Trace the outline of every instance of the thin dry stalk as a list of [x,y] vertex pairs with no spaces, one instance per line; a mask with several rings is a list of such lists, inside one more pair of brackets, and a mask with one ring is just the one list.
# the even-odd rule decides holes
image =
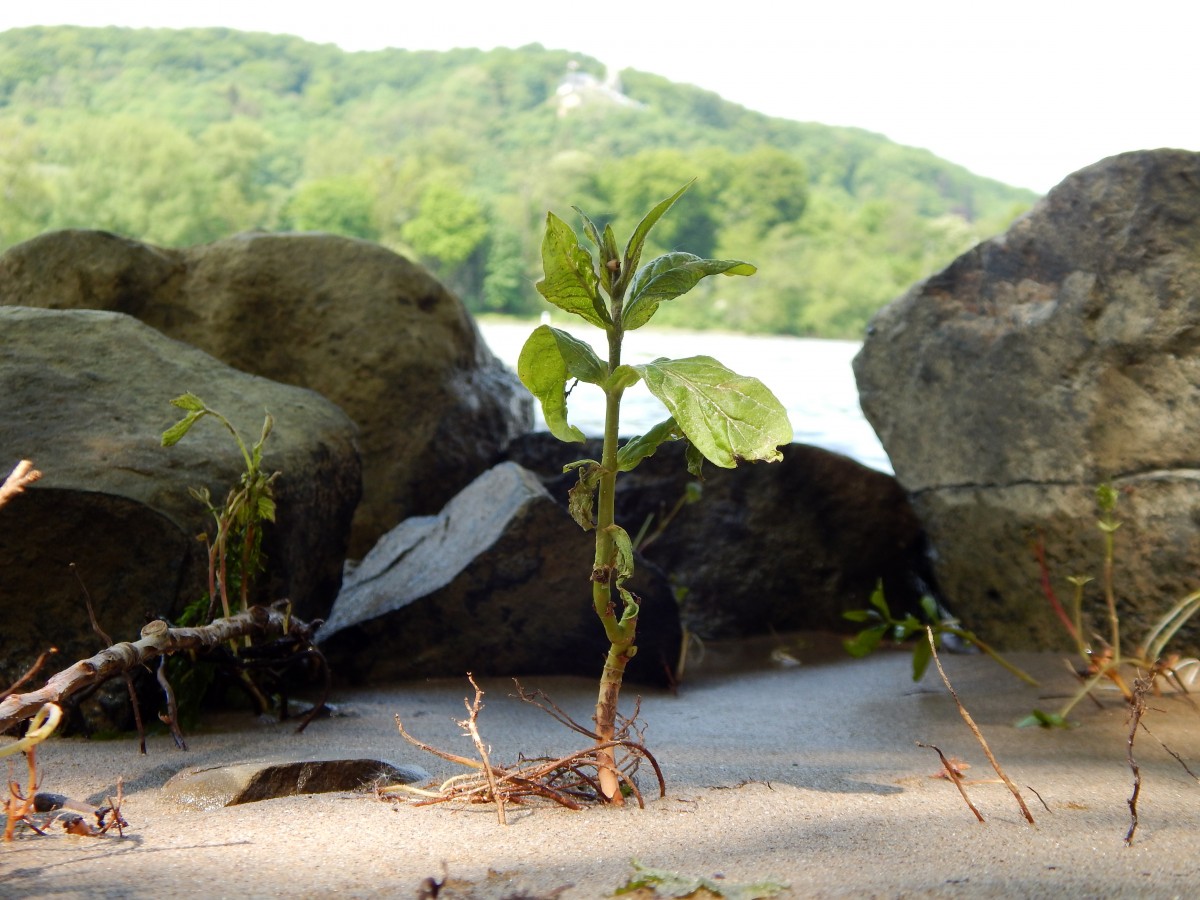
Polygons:
[[50,656],[58,652],[57,648],[52,647],[40,654],[32,666],[15,682],[6,689],[0,692],[0,701],[17,692],[18,689],[33,679],[44,666]]
[[954,783],[967,806],[972,811],[979,822],[984,822],[985,820],[981,813],[972,802],[967,794],[963,780],[957,770],[949,761],[937,746],[917,741],[916,745],[921,748],[932,749],[937,753],[950,780]]
[[959,698],[941,664],[938,656],[932,628],[926,627],[927,637],[935,664],[943,681],[953,698],[962,717],[976,738],[996,773],[1003,781],[1015,798],[1026,821],[1032,825],[1036,823],[1016,786],[1002,769],[978,727]]
[[1127,761],[1133,776],[1133,788],[1127,803],[1130,814],[1130,825],[1123,841],[1127,847],[1132,846],[1133,838],[1139,823],[1137,804],[1142,784],[1140,769],[1134,756],[1134,745],[1137,732],[1146,709],[1145,696],[1152,683],[1152,679],[1135,678],[1133,693],[1130,700],[1129,732],[1127,739]]
[[0,506],[2,506],[30,485],[42,477],[42,473],[34,468],[31,460],[21,460],[0,485]]
[[[90,594],[76,564],[72,561],[69,565],[80,586],[84,599],[90,622],[93,630],[106,646],[110,646],[114,643],[111,638],[100,625],[95,613],[94,608]],[[129,672],[123,672],[122,676],[126,686],[139,738],[139,752],[143,755],[147,755],[146,736],[139,703],[132,677]]]

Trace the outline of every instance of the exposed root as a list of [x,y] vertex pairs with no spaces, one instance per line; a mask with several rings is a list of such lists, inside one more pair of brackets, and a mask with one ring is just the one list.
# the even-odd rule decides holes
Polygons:
[[938,747],[934,745],[917,742],[918,747],[935,750],[940,759],[948,778],[954,783],[967,806],[981,823],[985,821],[984,817],[970,799],[966,791],[965,786],[958,767],[952,764]]
[[33,467],[33,463],[29,460],[21,460],[10,474],[0,484],[0,506],[2,506],[19,493],[23,492],[25,488],[42,477],[42,473]]
[[[636,724],[636,716],[621,720],[615,738],[559,758],[522,758],[512,766],[497,766],[491,762],[477,726],[483,692],[471,678],[475,693],[474,703],[464,700],[469,717],[459,723],[472,739],[480,756],[478,760],[457,755],[426,744],[407,732],[399,716],[395,717],[399,733],[406,741],[424,751],[471,770],[451,777],[435,788],[420,788],[410,785],[383,786],[377,789],[377,797],[390,799],[403,795],[414,805],[431,805],[455,800],[495,804],[502,824],[506,823],[503,805],[543,799],[577,811],[587,804],[608,802],[600,787],[598,773],[603,764],[600,753],[608,750],[619,751],[617,773],[623,792],[634,797],[640,806],[646,805],[635,775],[643,759],[653,768],[661,796],[665,796],[665,781],[658,763],[642,742],[642,735]],[[527,693],[517,683],[518,694],[521,699],[536,706],[568,728],[597,742],[596,734],[578,723],[540,691]]]

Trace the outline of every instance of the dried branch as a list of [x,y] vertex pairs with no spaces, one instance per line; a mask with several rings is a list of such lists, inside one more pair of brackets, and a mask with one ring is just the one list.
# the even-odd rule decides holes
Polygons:
[[937,746],[917,741],[916,746],[933,750],[937,753],[948,776],[958,789],[965,803],[974,814],[977,819],[981,823],[985,821],[981,813],[974,805],[967,794],[962,778],[958,771],[945,756]]
[[934,662],[944,683],[952,696],[962,717],[976,738],[996,773],[1003,781],[1015,798],[1026,821],[1032,825],[1036,823],[1016,786],[1002,769],[978,727],[961,701],[944,671],[938,656],[932,628],[927,626],[926,631]]
[[13,470],[0,485],[0,506],[2,506],[15,496],[23,491],[27,487],[42,477],[42,473],[38,470],[33,468],[32,462],[28,460],[21,460]]
[[34,714],[46,703],[60,703],[84,688],[104,681],[160,656],[193,649],[205,650],[212,649],[229,640],[249,636],[262,640],[281,634],[298,634],[308,638],[311,633],[310,626],[285,613],[286,601],[279,601],[270,608],[256,606],[225,619],[219,619],[205,626],[172,628],[163,620],[152,621],[142,628],[140,641],[116,643],[87,660],[82,660],[51,677],[40,690],[12,695],[0,702],[0,734]]
[[34,678],[43,667],[50,656],[58,652],[57,648],[52,647],[40,654],[32,666],[15,682],[6,689],[0,692],[0,701],[17,692],[19,688]]

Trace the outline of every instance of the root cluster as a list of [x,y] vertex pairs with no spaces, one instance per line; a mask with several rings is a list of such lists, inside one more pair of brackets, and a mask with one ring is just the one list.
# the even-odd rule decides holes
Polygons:
[[494,765],[478,730],[477,719],[482,707],[483,691],[469,674],[475,693],[473,702],[463,701],[468,717],[458,723],[475,744],[479,759],[465,757],[430,746],[409,734],[397,714],[396,722],[400,735],[411,744],[427,752],[471,770],[448,779],[436,788],[420,788],[405,784],[380,787],[376,793],[382,798],[405,796],[414,805],[429,805],[458,800],[474,803],[495,803],[499,822],[506,825],[505,806],[543,799],[577,811],[589,804],[608,802],[600,786],[601,752],[611,749],[617,754],[617,774],[624,795],[632,796],[644,808],[645,802],[635,776],[643,760],[653,769],[660,795],[665,797],[665,781],[657,761],[644,745],[636,708],[633,716],[619,719],[617,733],[611,741],[604,741],[594,732],[579,724],[540,691],[528,693],[515,681],[519,698],[537,707],[568,728],[590,739],[593,743],[591,747],[557,758],[521,758],[511,766]]

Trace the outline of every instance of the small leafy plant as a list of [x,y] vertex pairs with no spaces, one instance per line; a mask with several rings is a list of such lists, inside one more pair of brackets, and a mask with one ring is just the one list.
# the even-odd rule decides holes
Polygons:
[[[639,600],[625,585],[634,572],[634,545],[628,533],[614,521],[614,497],[618,473],[630,471],[667,441],[685,440],[688,471],[699,478],[703,458],[729,469],[740,460],[773,461],[783,458],[778,446],[791,442],[793,432],[783,405],[760,381],[736,374],[706,355],[673,360],[663,358],[641,365],[624,364],[621,357],[624,334],[648,323],[662,303],[675,300],[711,274],[751,276],[757,269],[744,261],[707,259],[685,252],[669,252],[642,265],[642,256],[649,231],[691,186],[692,181],[658,204],[642,219],[621,252],[610,224],[601,229],[577,207],[584,233],[599,253],[596,259],[581,243],[570,225],[549,212],[541,251],[545,277],[535,285],[546,301],[600,329],[607,339],[607,360],[602,360],[587,343],[562,330],[544,324],[533,331],[518,357],[518,375],[540,404],[550,432],[563,442],[583,442],[586,435],[567,421],[568,383],[593,385],[605,394],[606,410],[601,460],[583,459],[563,467],[579,474],[568,498],[571,515],[585,531],[595,531],[595,558],[591,574],[593,606],[611,643],[601,675],[595,715],[599,782],[605,799],[617,804],[623,802],[612,746],[620,690],[626,665],[636,652]],[[619,445],[620,413],[623,392],[641,380],[671,415],[642,435]]]
[[1036,709],[1018,724],[1048,727],[1068,727],[1067,717],[1073,708],[1098,685],[1107,680],[1120,691],[1126,702],[1134,703],[1136,693],[1122,673],[1122,667],[1132,668],[1136,674],[1144,672],[1149,684],[1156,686],[1159,678],[1171,680],[1186,692],[1178,673],[1181,661],[1178,654],[1166,654],[1166,645],[1200,608],[1200,590],[1191,592],[1172,606],[1149,630],[1140,643],[1128,653],[1123,653],[1114,582],[1115,562],[1115,536],[1122,523],[1115,516],[1120,493],[1108,483],[1098,485],[1095,494],[1099,514],[1096,524],[1103,537],[1104,545],[1101,586],[1104,594],[1104,613],[1108,628],[1107,638],[1094,633],[1090,642],[1085,635],[1083,608],[1085,586],[1094,579],[1086,576],[1070,576],[1067,580],[1074,586],[1069,612],[1063,605],[1053,588],[1040,539],[1033,545],[1042,575],[1042,588],[1048,602],[1074,643],[1084,666],[1077,672],[1084,683],[1057,714]]
[[923,638],[927,630],[931,633],[931,640],[940,646],[945,635],[950,635],[975,646],[1012,674],[1028,684],[1036,686],[1038,682],[1022,670],[1009,662],[972,632],[958,626],[954,620],[943,617],[934,598],[927,595],[921,598],[920,603],[924,622],[910,612],[900,619],[895,617],[885,599],[882,583],[878,583],[869,601],[872,608],[846,611],[843,616],[848,620],[869,625],[854,636],[844,641],[843,646],[849,654],[857,658],[865,657],[875,650],[886,636],[890,636],[897,645],[917,636],[913,644],[912,671],[913,681],[920,681],[932,658],[932,644]]
[[258,442],[248,448],[238,431],[224,415],[209,407],[196,395],[187,393],[170,401],[172,405],[186,411],[186,416],[163,433],[161,441],[163,447],[175,446],[203,417],[211,416],[224,425],[236,442],[245,466],[237,484],[231,489],[222,506],[215,506],[207,488],[191,488],[192,495],[206,506],[215,523],[215,534],[208,539],[209,604],[205,623],[213,618],[218,596],[226,618],[232,614],[230,599],[231,592],[240,599],[240,612],[248,609],[253,583],[262,568],[262,548],[263,522],[275,522],[274,484],[280,473],[266,474],[262,466],[264,446],[273,428],[273,418],[267,413]]

